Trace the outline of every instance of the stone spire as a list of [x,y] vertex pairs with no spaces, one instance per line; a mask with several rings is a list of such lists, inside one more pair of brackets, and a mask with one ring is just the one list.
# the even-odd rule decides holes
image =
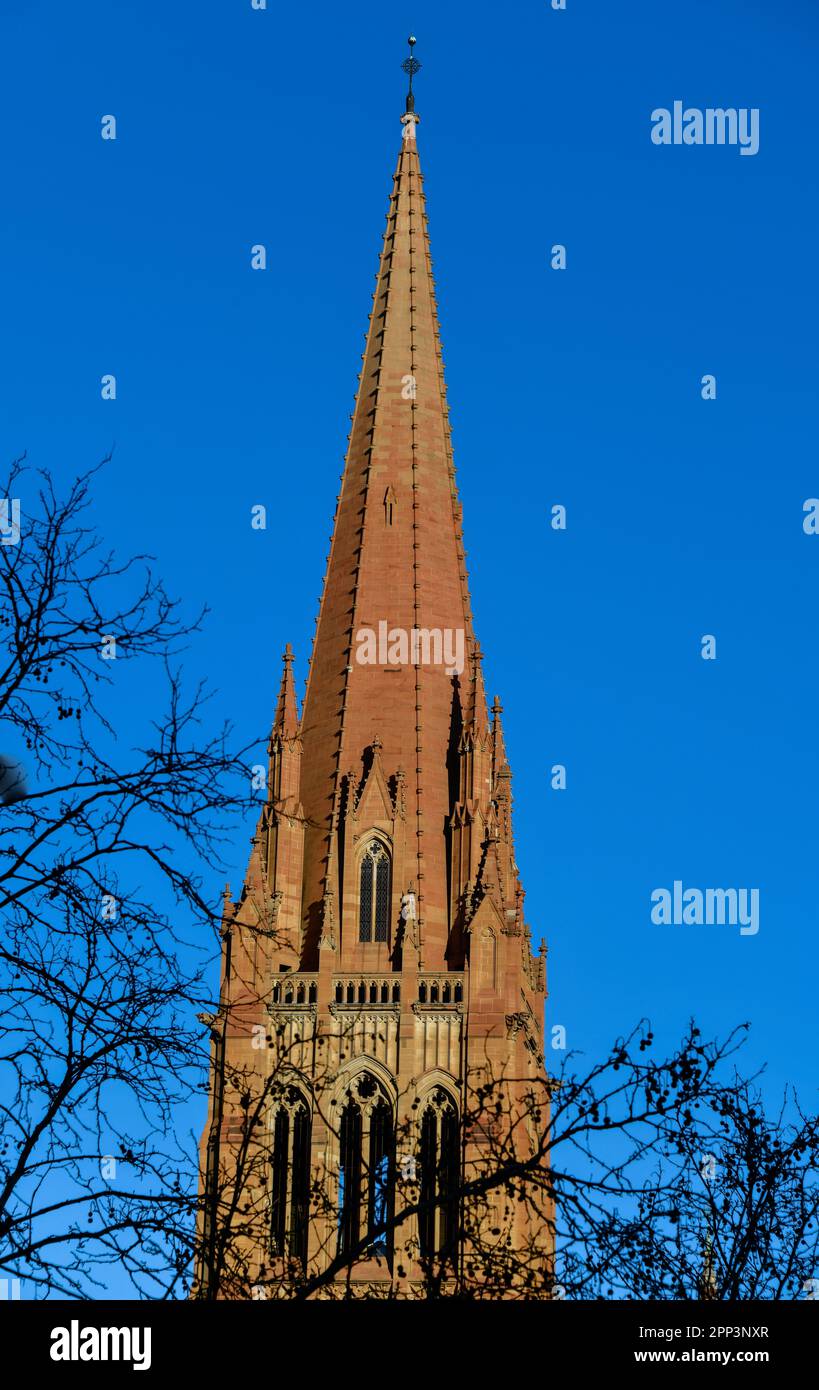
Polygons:
[[492,756],[493,778],[493,784],[501,774],[508,774],[509,768],[505,745],[501,716],[503,712],[503,707],[497,694],[493,699],[492,712],[492,737],[493,751]]
[[[354,1267],[353,1296],[424,1289],[426,1254],[478,1290],[469,1250],[503,1250],[523,1251],[526,1279],[507,1296],[529,1295],[530,1271],[550,1271],[553,1223],[548,1195],[543,1214],[499,1194],[459,1204],[455,1250],[448,1211],[462,1171],[467,1184],[487,1171],[495,1148],[525,1157],[549,1110],[543,1065],[544,958],[533,959],[512,835],[512,792],[498,700],[489,719],[480,652],[473,632],[420,167],[412,79],[419,69],[411,40],[402,134],[301,717],[294,690],[292,651],[287,647],[270,743],[267,784],[242,895],[224,903],[223,984],[214,1045],[210,1117],[201,1144],[207,1256],[196,1274],[199,1287],[211,1289],[220,1214],[242,1209],[241,1274],[230,1297],[248,1297],[257,1285],[283,1291],[298,1269],[331,1273],[339,1257]],[[365,1176],[377,1143],[418,1158],[420,1187],[405,1188],[388,1161],[384,1180],[398,1220],[385,1254],[375,1258],[370,1236],[383,1200]],[[488,1082],[502,1087],[491,1129],[457,1121]],[[239,1166],[237,1144],[246,1124],[250,1090],[262,1108]],[[423,1223],[413,1210],[419,1189],[439,1194]],[[522,1125],[519,1104],[540,1093],[542,1101]],[[286,1096],[270,1084],[286,1065]],[[482,1235],[475,1247],[462,1235],[476,1225]]]
[[[442,964],[450,926],[444,828],[451,811],[452,728],[460,722],[459,687],[470,694],[470,717],[484,729],[488,721],[482,682],[476,691],[473,667],[474,640],[452,453],[439,331],[413,100],[402,117],[402,133],[315,638],[302,718],[303,749],[301,793],[306,819],[304,879],[305,941],[308,959],[317,939],[323,895],[331,887],[338,899],[340,884],[329,881],[332,836],[338,832],[345,773],[362,768],[376,725],[382,740],[381,761],[387,778],[407,768],[404,792],[407,821],[407,877],[417,881],[418,928],[427,961]],[[422,633],[413,652],[413,631]]]
[[272,731],[279,734],[284,738],[293,739],[298,732],[298,715],[292,666],[294,658],[289,642],[282,657],[283,669],[277,707]]

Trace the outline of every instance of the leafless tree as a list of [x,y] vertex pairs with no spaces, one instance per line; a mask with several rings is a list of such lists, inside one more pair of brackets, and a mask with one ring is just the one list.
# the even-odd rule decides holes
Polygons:
[[[430,1212],[422,1181],[393,1171],[401,1200],[384,1210],[383,1227],[339,1254],[333,1186],[312,1170],[305,1202],[326,1234],[306,1265],[274,1252],[258,1267],[270,1226],[270,1110],[288,1097],[298,1063],[272,1027],[264,1045],[275,1052],[268,1068],[226,1066],[220,1039],[237,1021],[208,985],[217,939],[232,929],[210,897],[216,867],[252,802],[247,749],[232,750],[230,728],[214,726],[204,686],[185,693],[178,663],[202,616],[186,622],[143,556],[122,563],[106,550],[86,520],[95,473],[80,477],[61,498],[45,473],[37,482],[18,460],[4,485],[8,499],[21,492],[20,531],[0,544],[0,705],[4,734],[0,782],[0,1278],[22,1280],[27,1296],[94,1297],[127,1277],[140,1296],[212,1298],[350,1298],[350,1270],[378,1249],[409,1250],[422,1274],[410,1294],[428,1298],[795,1298],[816,1292],[819,1197],[816,1180],[817,1118],[803,1113],[792,1095],[766,1116],[758,1077],[743,1078],[735,1068],[744,1030],[706,1044],[693,1024],[679,1046],[659,1060],[648,1024],[641,1024],[595,1064],[573,1056],[533,1080],[479,1068],[463,1080],[459,1123],[462,1160],[447,1199],[456,1239],[438,1257],[423,1256],[406,1233]],[[138,663],[152,714],[142,746],[123,748],[117,736],[123,706],[122,675]],[[235,1116],[201,1179],[196,1152],[207,1086],[215,1083]],[[330,1133],[338,1128],[320,1066],[311,1076],[311,1105]],[[385,1296],[407,1294],[398,1254]],[[392,1154],[412,1148],[411,1134],[398,1132]],[[211,1074],[205,1048],[209,1029],[214,1063]]]
[[[815,1173],[819,1120],[802,1115],[795,1100],[766,1120],[756,1080],[741,1078],[735,1067],[745,1028],[718,1042],[705,1043],[694,1024],[670,1055],[656,1059],[652,1032],[645,1022],[590,1068],[569,1056],[556,1074],[534,1082],[483,1071],[478,1082],[465,1088],[461,1124],[463,1154],[457,1190],[451,1194],[458,1239],[444,1256],[420,1260],[421,1275],[408,1287],[398,1254],[378,1297],[440,1299],[792,1299],[815,1295],[819,1232],[819,1184]],[[209,1222],[202,1232],[200,1297],[347,1298],[356,1295],[350,1276],[357,1263],[371,1261],[374,1238],[397,1251],[425,1209],[422,1184],[393,1173],[402,1198],[379,1232],[368,1231],[353,1250],[339,1251],[333,1187],[322,1174],[311,1174],[310,1215],[326,1234],[305,1265],[272,1256],[259,1270],[257,1256],[267,1237],[270,1217],[270,1131],[266,1115],[293,1080],[293,1058],[285,1048],[260,1084],[258,1070],[235,1068],[222,1077],[242,1116],[208,1188]],[[323,1123],[333,1130],[339,1119],[326,1110],[319,1074],[312,1101]],[[408,1125],[394,1137],[396,1153],[413,1144]]]
[[[201,1091],[206,1059],[196,1013],[209,1002],[205,970],[215,951],[212,871],[230,830],[248,809],[250,781],[245,750],[232,752],[230,728],[215,727],[203,684],[186,693],[180,670],[181,654],[204,615],[186,621],[144,556],[119,561],[87,523],[95,470],[76,479],[61,497],[47,473],[34,474],[18,459],[5,480],[5,496],[21,498],[19,536],[0,546],[0,692],[6,793],[0,806],[0,1276],[20,1279],[26,1297],[89,1296],[107,1289],[113,1265],[149,1298],[179,1293],[188,1275],[185,1233],[195,1195],[195,1168],[185,1124],[200,1122],[190,1103]],[[139,707],[127,684],[132,671],[153,702],[140,747],[123,747],[117,736],[125,701]]]

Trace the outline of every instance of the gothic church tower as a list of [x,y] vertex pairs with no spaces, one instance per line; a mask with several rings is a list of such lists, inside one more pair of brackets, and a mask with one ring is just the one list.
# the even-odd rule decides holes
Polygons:
[[410,56],[410,89],[303,706],[299,715],[288,645],[269,748],[268,791],[239,900],[225,899],[221,1000],[212,1025],[213,1061],[210,1114],[202,1145],[204,1179],[198,1293],[213,1297],[285,1297],[306,1286],[318,1297],[425,1296],[430,1287],[502,1297],[524,1287],[541,1297],[550,1250],[549,1196],[534,1204],[505,1183],[481,1188],[480,1175],[536,1152],[546,1121],[543,1027],[546,959],[532,954],[513,842],[511,780],[498,699],[488,708],[469,598],[461,513],[456,487],[413,97]]

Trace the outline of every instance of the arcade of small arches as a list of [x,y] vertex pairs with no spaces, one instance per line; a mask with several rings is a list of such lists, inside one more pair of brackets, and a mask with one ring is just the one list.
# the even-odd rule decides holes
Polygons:
[[[399,1004],[401,1000],[401,985],[398,980],[357,978],[336,981],[333,986],[333,1001],[340,1006]],[[420,1004],[458,1004],[463,1002],[463,980],[438,977],[429,981],[422,978],[418,981],[417,999]],[[296,976],[274,984],[272,991],[272,1002],[277,1005],[297,1005],[317,1003],[317,984],[315,980],[308,980]]]

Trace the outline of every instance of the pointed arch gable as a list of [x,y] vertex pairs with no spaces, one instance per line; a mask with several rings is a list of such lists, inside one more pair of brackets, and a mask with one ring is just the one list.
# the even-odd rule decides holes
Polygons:
[[452,1073],[441,1067],[436,1067],[426,1072],[418,1079],[415,1088],[415,1096],[419,1110],[431,1092],[438,1088],[445,1090],[450,1094],[455,1104],[460,1108],[459,1101],[460,1086],[457,1077]]
[[479,991],[494,993],[498,986],[501,964],[501,944],[503,928],[503,920],[492,898],[488,896],[482,899],[469,928],[469,962],[473,985]]
[[361,833],[358,828],[361,824],[392,826],[396,814],[393,800],[381,762],[380,756],[376,756],[366,774],[364,784],[359,794],[355,809],[355,818],[357,823],[357,833]]
[[391,1072],[382,1062],[371,1056],[363,1054],[346,1061],[339,1067],[332,1095],[333,1100],[337,1106],[345,1096],[352,1082],[362,1073],[371,1073],[382,1086],[395,1112],[397,1107],[398,1093],[397,1083]]

